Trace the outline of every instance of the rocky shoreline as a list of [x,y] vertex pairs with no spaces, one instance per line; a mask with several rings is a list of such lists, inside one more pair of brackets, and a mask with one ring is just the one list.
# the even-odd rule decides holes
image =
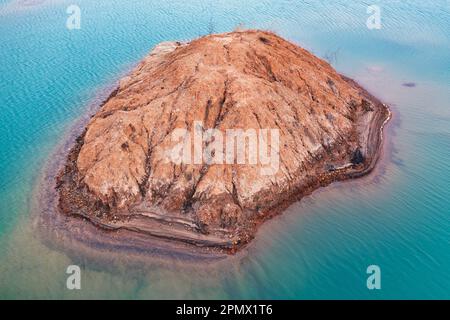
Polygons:
[[[197,197],[195,193],[199,183],[208,172],[202,172],[202,168],[189,174],[199,175],[194,188],[186,191],[189,202],[184,197],[178,206],[169,189],[163,193],[152,187],[153,171],[157,162],[152,163],[150,152],[145,157],[144,171],[140,178],[139,191],[135,197],[122,196],[112,189],[112,196],[101,197],[97,192],[95,179],[89,184],[86,171],[80,172],[80,154],[93,135],[89,130],[99,120],[124,111],[115,102],[120,101],[122,92],[133,86],[133,78],[139,79],[142,70],[166,63],[170,55],[170,64],[187,56],[190,44],[167,43],[157,47],[109,96],[70,150],[62,170],[57,173],[54,204],[56,214],[47,217],[43,222],[51,226],[58,219],[63,219],[66,231],[77,234],[79,239],[87,243],[94,243],[131,248],[135,250],[154,253],[167,251],[199,257],[218,257],[238,251],[252,240],[260,224],[283,211],[291,203],[333,182],[364,176],[373,170],[379,157],[383,142],[383,128],[391,115],[387,107],[352,80],[338,74],[326,63],[271,33],[259,31],[248,31],[219,35],[214,35],[193,41],[193,52],[198,47],[209,45],[213,40],[222,44],[227,50],[229,66],[234,63],[231,44],[236,43],[237,51],[242,43],[251,42],[256,52],[259,46],[273,46],[288,58],[293,53],[299,60],[310,59],[307,63],[319,66],[320,72],[326,72],[324,94],[335,96],[329,100],[318,91],[321,87],[315,87],[302,78],[302,86],[309,88],[305,94],[311,99],[311,105],[331,104],[346,101],[345,110],[335,110],[335,105],[323,109],[328,121],[318,125],[318,134],[337,138],[328,144],[320,143],[322,150],[303,162],[302,166],[286,164],[282,161],[293,161],[292,157],[281,150],[281,165],[287,177],[273,178],[276,183],[263,181],[261,190],[252,195],[250,203],[244,196],[246,189],[232,179],[229,194],[222,193],[217,196],[207,193],[209,189]],[[255,64],[255,73],[259,72],[259,62],[264,66],[264,74],[257,74],[267,85],[291,87],[296,85],[283,79],[281,71],[271,64],[270,56],[264,58],[265,51],[255,54],[259,59]],[[226,123],[227,118],[221,112],[228,98],[225,94],[216,118]],[[333,128],[323,129],[338,118],[337,123],[348,123],[348,129]],[[300,130],[288,123],[280,127],[286,131]],[[206,108],[214,109],[211,97],[206,104]],[[233,87],[224,87],[228,93],[236,94]],[[287,100],[293,97],[293,93],[289,92],[283,96]],[[122,149],[131,149],[129,144],[121,143]],[[278,115],[275,124],[286,120]],[[225,68],[221,72],[227,72],[229,81],[231,72]],[[292,149],[296,146],[287,141],[286,145]],[[223,211],[225,206],[231,206],[233,210]],[[217,176],[205,181],[214,183]],[[308,144],[300,138],[304,149]],[[208,120],[208,110],[202,118]],[[108,136],[106,141],[112,140],[114,136]],[[303,154],[311,155],[311,149]],[[220,210],[218,218],[213,215]],[[316,138],[315,132],[308,134]],[[271,121],[270,114],[265,121]],[[180,55],[174,56],[178,49]],[[176,182],[170,181],[170,187]],[[186,189],[192,188],[186,183]]]

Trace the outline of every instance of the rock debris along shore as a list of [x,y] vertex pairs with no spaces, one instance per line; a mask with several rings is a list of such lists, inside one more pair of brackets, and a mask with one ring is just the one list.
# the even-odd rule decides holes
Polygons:
[[[157,45],[119,85],[93,117],[69,153],[64,167],[57,177],[58,209],[62,215],[83,218],[104,230],[119,230],[145,236],[150,247],[153,240],[187,244],[197,250],[233,253],[253,238],[259,224],[281,211],[289,204],[318,188],[334,181],[362,176],[373,169],[381,150],[383,126],[390,116],[388,108],[353,81],[338,74],[328,63],[271,32],[252,30],[205,36],[187,43],[169,42]],[[233,163],[181,162],[167,161],[167,151],[174,148],[174,132],[181,129],[195,136],[195,123],[201,123],[200,134],[214,129],[225,134],[230,129],[254,130],[258,134],[264,129],[276,129],[279,133],[277,151],[273,137],[265,140],[267,153],[276,149],[277,167],[271,174],[260,174],[268,163],[239,163],[235,157]],[[215,140],[202,139],[202,150],[208,149]],[[94,235],[101,239],[102,231]],[[248,148],[244,155],[251,157]]]

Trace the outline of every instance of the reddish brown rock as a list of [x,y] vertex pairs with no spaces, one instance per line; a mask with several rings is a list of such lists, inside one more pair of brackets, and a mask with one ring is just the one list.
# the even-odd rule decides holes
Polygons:
[[[371,170],[377,159],[381,143],[381,131],[389,113],[386,107],[351,80],[340,75],[326,62],[272,33],[260,31],[244,31],[203,37],[188,43],[164,43],[159,45],[126,77],[120,81],[120,85],[92,119],[70,154],[65,168],[58,178],[59,208],[67,214],[86,217],[99,226],[111,229],[121,228],[147,234],[149,238],[158,237],[205,246],[224,248],[233,251],[253,237],[257,224],[288,203],[332,181],[359,176]],[[195,121],[203,123],[202,134],[213,127],[225,135],[228,129],[252,129],[259,134],[262,129],[279,130],[279,165],[270,167],[260,161],[255,164],[186,163],[176,164],[167,155],[178,143],[172,138],[176,129],[187,129],[193,139]],[[274,140],[267,138],[268,150],[276,150]],[[205,150],[213,141],[206,141],[200,146]],[[253,156],[246,151],[247,158]]]

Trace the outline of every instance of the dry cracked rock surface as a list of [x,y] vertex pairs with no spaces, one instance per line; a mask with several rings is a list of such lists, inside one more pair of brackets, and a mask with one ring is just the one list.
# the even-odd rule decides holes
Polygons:
[[[218,248],[232,252],[253,238],[257,226],[284,206],[319,187],[336,180],[353,177],[368,171],[376,158],[381,142],[380,133],[388,109],[354,82],[340,75],[327,63],[301,48],[269,32],[251,30],[202,37],[187,43],[167,42],[156,46],[119,85],[90,121],[68,156],[66,165],[57,178],[60,210],[65,214],[84,217],[101,227],[109,229],[126,229],[155,237],[192,244],[198,247]],[[273,157],[271,163],[250,162],[251,135],[244,145],[245,163],[237,163],[237,148],[232,163],[220,161],[220,152],[226,153],[226,132],[231,129],[253,130],[259,139],[262,129],[278,130],[278,144],[275,148],[275,136],[258,140],[257,151]],[[223,133],[223,140],[209,137],[200,142],[200,150],[207,151],[218,161],[194,161],[196,133],[205,137],[211,128]],[[191,161],[175,162],[169,155],[180,143],[173,134],[181,129],[189,134],[182,143]]]

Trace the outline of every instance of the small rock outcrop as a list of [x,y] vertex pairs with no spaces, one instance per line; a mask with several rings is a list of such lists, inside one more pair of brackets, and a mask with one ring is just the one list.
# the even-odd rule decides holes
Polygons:
[[126,229],[153,237],[188,243],[201,247],[218,248],[232,252],[253,238],[257,225],[288,204],[319,187],[334,181],[358,176],[370,171],[376,161],[380,147],[382,127],[389,114],[386,107],[351,80],[340,75],[327,63],[301,48],[272,33],[255,30],[205,36],[187,43],[171,42],[160,44],[127,76],[121,80],[119,86],[90,121],[68,156],[67,164],[58,177],[59,207],[64,214],[81,216],[106,229]]

